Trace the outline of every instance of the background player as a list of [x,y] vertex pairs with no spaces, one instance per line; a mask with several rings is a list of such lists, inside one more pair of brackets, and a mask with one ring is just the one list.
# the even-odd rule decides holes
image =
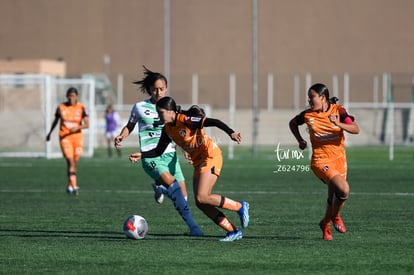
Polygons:
[[50,130],[46,137],[46,141],[50,141],[50,136],[60,119],[59,137],[61,150],[67,163],[67,172],[68,182],[66,191],[70,194],[79,195],[79,187],[77,184],[77,164],[81,155],[83,154],[83,140],[82,129],[85,129],[89,127],[89,118],[84,105],[78,102],[78,92],[76,88],[72,87],[67,90],[66,96],[68,100],[60,104],[57,108],[55,113],[55,117]]
[[[108,156],[112,158],[112,151],[113,141],[116,136],[116,131],[120,122],[120,118],[119,113],[114,110],[112,105],[108,105],[105,112],[105,121],[106,125],[105,132],[105,137],[107,142],[107,146]],[[121,157],[122,155],[120,148],[116,148],[117,153],[118,157]]]

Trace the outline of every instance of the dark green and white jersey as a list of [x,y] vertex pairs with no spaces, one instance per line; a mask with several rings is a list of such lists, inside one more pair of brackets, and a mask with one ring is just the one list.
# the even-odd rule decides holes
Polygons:
[[[138,130],[139,140],[141,152],[145,152],[150,150],[156,147],[160,138],[162,129],[164,125],[160,123],[160,120],[156,108],[155,104],[152,103],[150,99],[149,99],[136,103],[133,107],[130,114],[129,122],[134,123],[138,123]],[[170,143],[164,153],[175,152],[175,145],[172,143]]]

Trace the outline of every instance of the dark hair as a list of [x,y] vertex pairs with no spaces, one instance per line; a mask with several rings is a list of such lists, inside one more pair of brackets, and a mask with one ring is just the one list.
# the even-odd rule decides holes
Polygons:
[[113,104],[108,104],[106,109],[105,112],[108,113],[110,109],[113,111],[114,111],[114,109],[112,105]]
[[71,87],[67,90],[66,94],[66,98],[67,96],[68,98],[69,94],[74,93],[77,95],[78,95],[78,91],[75,87]]
[[179,113],[180,109],[179,107],[178,109],[176,103],[172,97],[166,96],[157,101],[156,106],[163,109],[170,110],[170,111],[172,110]]
[[188,110],[184,111],[182,111],[182,113],[188,116],[195,117],[202,117],[206,116],[204,109],[197,105],[192,105]]
[[326,85],[319,83],[317,83],[313,85],[308,89],[308,95],[312,89],[314,91],[319,95],[322,96],[322,95],[325,96],[325,97],[329,103],[335,104],[339,99],[336,97],[329,98],[329,91]]
[[166,85],[168,85],[167,78],[163,75],[161,73],[155,72],[150,71],[149,69],[144,66],[143,65],[144,71],[144,73],[145,77],[141,80],[133,82],[131,83],[135,84],[140,85],[140,89],[142,93],[146,93],[151,96],[151,87],[154,86],[155,82],[160,79],[164,81]]
[[183,110],[182,111],[181,106],[178,106],[173,98],[168,96],[166,96],[157,101],[156,106],[163,109],[171,111],[171,110],[176,112],[177,113],[181,113],[187,116],[196,117],[201,117],[205,116],[205,112],[203,108],[202,108],[197,105],[193,105],[187,110]]

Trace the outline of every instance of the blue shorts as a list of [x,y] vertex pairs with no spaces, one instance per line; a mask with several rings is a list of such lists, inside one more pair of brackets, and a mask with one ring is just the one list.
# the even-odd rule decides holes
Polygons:
[[142,159],[142,165],[144,170],[152,179],[157,180],[160,178],[161,174],[165,172],[169,172],[178,182],[185,181],[178,158],[175,152],[170,152],[172,153],[167,153],[155,158],[148,158]]

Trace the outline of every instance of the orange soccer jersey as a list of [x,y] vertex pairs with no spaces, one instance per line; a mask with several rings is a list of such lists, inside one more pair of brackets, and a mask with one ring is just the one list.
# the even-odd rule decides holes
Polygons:
[[[77,104],[72,106],[64,103],[60,104],[59,107],[60,117],[61,121],[60,124],[59,135],[60,139],[61,139],[69,135],[71,135],[70,130],[72,128],[77,126],[81,126],[83,118],[88,115],[87,114],[85,108],[82,104],[78,102]],[[71,133],[74,134],[80,134],[82,130],[80,130],[75,133]]]
[[347,168],[346,157],[344,145],[345,138],[343,130],[339,127],[335,125],[330,121],[329,117],[332,113],[340,119],[341,123],[350,118],[353,122],[354,118],[347,113],[345,108],[337,104],[331,104],[329,108],[326,112],[318,112],[310,110],[306,110],[304,111],[296,117],[296,121],[299,125],[306,123],[308,127],[312,148],[312,169],[317,176],[325,182],[329,181],[335,174],[340,174],[346,178]]
[[64,103],[59,105],[60,119],[61,119],[59,132],[60,144],[63,153],[66,158],[71,158],[73,157],[78,158],[83,152],[83,138],[81,130],[71,133],[70,130],[72,128],[81,125],[83,118],[87,116],[84,106],[80,102],[73,106],[70,106]]
[[306,110],[297,116],[296,120],[299,125],[305,123],[307,124],[313,151],[312,159],[317,162],[320,159],[335,159],[343,154],[345,137],[342,129],[334,124],[329,120],[329,115],[334,114],[339,118],[341,122],[344,122],[347,117],[350,117],[353,121],[353,117],[349,116],[346,111],[341,105],[331,103],[329,109],[325,112],[318,112],[310,110]]
[[[183,114],[177,114],[176,123],[174,124],[165,124],[164,129],[168,135],[176,144],[184,149],[190,155],[195,167],[205,164],[206,160],[211,159],[215,156],[221,156],[221,150],[213,140],[205,134],[205,131],[203,130],[204,118],[194,117],[188,117]],[[220,162],[215,165],[218,170],[216,172],[218,175],[221,168]]]

